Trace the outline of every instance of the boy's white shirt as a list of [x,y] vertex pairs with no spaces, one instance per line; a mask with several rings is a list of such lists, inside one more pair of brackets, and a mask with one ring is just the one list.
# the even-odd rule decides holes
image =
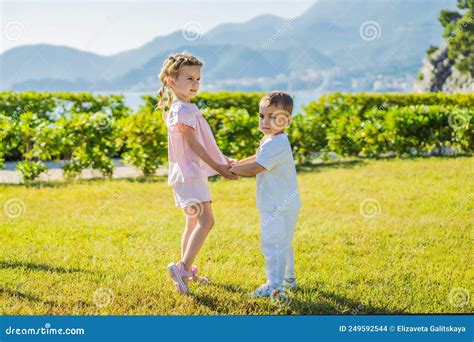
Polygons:
[[295,164],[290,143],[286,133],[282,133],[272,137],[265,136],[261,141],[256,154],[256,162],[266,169],[256,175],[257,190],[257,206],[260,210],[279,211],[280,212],[293,209],[301,208],[301,203],[297,181]]

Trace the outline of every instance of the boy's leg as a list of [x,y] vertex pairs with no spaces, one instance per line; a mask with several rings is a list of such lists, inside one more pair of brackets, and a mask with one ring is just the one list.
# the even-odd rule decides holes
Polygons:
[[288,251],[290,245],[286,231],[284,215],[278,212],[265,211],[261,211],[261,248],[265,258],[266,274],[268,281],[272,287],[281,287],[283,282]]
[[294,233],[295,228],[297,221],[299,213],[299,209],[292,209],[287,212],[286,219],[286,227],[287,239],[289,242],[289,246],[287,254],[285,272],[284,278],[287,280],[295,280],[294,267],[294,252],[292,244]]
[[288,281],[292,281],[295,279],[294,268],[294,253],[293,246],[290,246],[290,249],[289,247],[287,255],[286,264],[284,278],[285,279]]

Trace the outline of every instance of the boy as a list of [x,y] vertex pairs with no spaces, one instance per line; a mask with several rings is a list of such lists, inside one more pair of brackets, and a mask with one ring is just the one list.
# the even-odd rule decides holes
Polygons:
[[290,125],[293,106],[293,100],[288,94],[281,92],[272,92],[263,97],[259,104],[259,130],[265,134],[255,155],[244,159],[231,166],[230,172],[244,176],[257,176],[257,207],[260,211],[261,225],[261,248],[265,258],[267,283],[263,285],[253,292],[251,296],[256,297],[285,298],[285,289],[295,289],[297,285],[294,273],[294,256],[292,244],[293,235],[301,204],[297,182],[295,165],[290,144],[285,129]]

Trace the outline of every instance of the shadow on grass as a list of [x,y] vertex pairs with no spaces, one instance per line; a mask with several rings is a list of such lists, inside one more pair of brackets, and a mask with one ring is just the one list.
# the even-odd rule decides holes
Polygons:
[[[247,298],[245,292],[242,292],[240,297],[237,298],[221,297],[211,295],[207,293],[203,293],[199,294],[193,293],[192,296],[197,303],[206,307],[213,311],[213,314],[218,315],[263,315],[263,312],[274,311],[274,307],[270,306],[271,304],[265,301],[261,302]],[[278,308],[278,314],[285,314],[286,312]]]
[[219,309],[220,305],[218,299],[206,294],[198,294],[192,293],[191,295],[198,304],[208,307],[210,310],[217,311],[222,311],[220,310]]
[[60,314],[75,315],[79,315],[81,311],[86,312],[97,309],[97,307],[95,304],[82,300],[77,301],[72,303],[61,303],[49,300],[45,300],[39,297],[32,294],[23,292],[17,289],[12,289],[8,288],[0,287],[0,297],[4,295],[18,300],[25,301],[33,302],[45,306],[42,310],[46,310],[46,314]]
[[[405,309],[391,309],[364,304],[333,292],[302,287],[295,292],[291,294],[291,306],[293,314],[305,315],[320,314],[329,314],[352,315],[368,314],[389,315],[397,315],[405,313]],[[301,300],[299,294],[300,293],[313,294],[308,300]],[[345,310],[337,309],[342,307]]]
[[0,287],[0,295],[5,295],[19,299],[24,300],[33,301],[31,302],[41,303],[45,305],[52,306],[54,306],[58,304],[52,301],[47,301],[43,300],[40,298],[31,294],[22,292],[17,290],[14,290],[7,288]]
[[[341,315],[356,315],[367,314],[390,315],[397,315],[405,313],[405,309],[391,309],[364,304],[333,292],[321,290],[321,286],[316,286],[315,288],[301,287],[298,290],[289,292],[289,299],[285,301],[288,304],[271,301],[260,303],[256,300],[250,299],[245,299],[250,302],[250,306],[246,305],[244,309],[249,310],[248,314],[258,314],[259,308],[262,309],[275,307],[274,313],[278,315]],[[219,299],[206,295],[195,296],[199,303],[221,313],[223,305],[219,303]],[[246,291],[239,286],[230,284],[212,284],[215,286],[229,292],[241,294],[242,296],[246,296]],[[251,310],[255,309],[258,311]]]
[[29,262],[12,262],[0,261],[0,269],[8,269],[6,268],[12,269],[23,268],[28,270],[37,271],[41,271],[59,273],[74,273],[78,272],[87,273],[91,273],[90,271],[76,268],[66,268],[41,264],[37,264]]

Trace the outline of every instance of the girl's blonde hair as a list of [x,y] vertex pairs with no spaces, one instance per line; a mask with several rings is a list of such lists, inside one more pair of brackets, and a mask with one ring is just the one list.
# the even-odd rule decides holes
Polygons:
[[[178,77],[180,68],[184,66],[196,66],[203,67],[203,62],[196,57],[185,51],[181,53],[176,53],[169,56],[164,62],[161,70],[158,77],[162,84],[160,88],[157,93],[159,100],[158,107],[162,109],[163,120],[166,121],[166,117],[165,110],[170,107],[173,99],[173,95],[169,88],[167,82],[167,78],[170,76],[174,78]],[[165,96],[168,98],[165,101]]]

